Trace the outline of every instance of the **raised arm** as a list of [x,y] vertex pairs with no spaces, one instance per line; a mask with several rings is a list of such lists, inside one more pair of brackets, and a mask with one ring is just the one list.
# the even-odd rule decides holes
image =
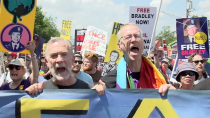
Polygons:
[[38,83],[39,70],[37,60],[36,61],[36,56],[34,52],[36,46],[33,41],[28,42],[31,44],[25,46],[25,48],[31,52],[31,58],[32,68],[32,72],[29,76],[29,80],[31,84],[31,85],[35,83]]

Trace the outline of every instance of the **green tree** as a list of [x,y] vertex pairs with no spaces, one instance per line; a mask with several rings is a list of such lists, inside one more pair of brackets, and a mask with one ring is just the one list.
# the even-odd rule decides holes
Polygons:
[[178,39],[177,38],[177,37],[174,36],[174,33],[176,33],[176,31],[172,31],[170,30],[170,26],[163,26],[162,31],[156,36],[156,40],[161,40],[161,44],[162,46],[162,41],[165,37],[166,41],[167,45],[168,44]]
[[51,37],[56,37],[60,36],[60,33],[57,28],[55,22],[56,18],[54,19],[50,16],[51,17],[46,17],[44,11],[43,13],[42,8],[41,6],[37,6],[36,9],[35,24],[34,29],[34,33],[35,33],[41,36],[45,39],[46,39],[46,43],[50,38]]

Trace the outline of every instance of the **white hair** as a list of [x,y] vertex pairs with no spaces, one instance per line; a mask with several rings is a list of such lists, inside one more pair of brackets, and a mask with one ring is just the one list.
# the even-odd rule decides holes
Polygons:
[[[48,49],[49,51],[48,46],[49,48],[49,44],[60,41],[63,41],[67,43],[68,45],[70,54],[73,56],[73,51],[71,42],[67,40],[60,37],[51,37],[51,38],[48,42],[46,46],[45,52],[47,61],[49,57]],[[53,48],[52,46],[51,48]]]
[[[121,34],[121,29],[123,29],[123,27],[130,25],[138,26],[134,23],[127,23],[125,24],[124,24],[118,32],[117,34],[118,42],[120,42],[121,38],[120,34],[121,36],[120,32]],[[142,39],[143,39],[143,34],[141,30],[139,29],[140,34]]]

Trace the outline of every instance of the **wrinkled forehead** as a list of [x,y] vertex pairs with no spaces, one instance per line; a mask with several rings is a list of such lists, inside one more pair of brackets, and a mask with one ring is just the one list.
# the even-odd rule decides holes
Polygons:
[[126,25],[128,26],[124,26],[121,31],[121,36],[123,36],[131,34],[137,34],[138,33],[139,34],[140,33],[140,29],[135,25]]

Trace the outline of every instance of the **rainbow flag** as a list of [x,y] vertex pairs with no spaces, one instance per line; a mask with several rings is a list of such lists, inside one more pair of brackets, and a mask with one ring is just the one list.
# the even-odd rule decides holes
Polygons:
[[40,70],[39,72],[39,76],[42,76],[44,73],[44,71]]
[[[163,76],[151,61],[149,61],[146,57],[142,56],[142,63],[140,71],[141,74],[140,75],[139,84],[137,88],[141,88],[139,89],[146,88],[158,88],[163,84],[168,84]],[[117,70],[117,82],[116,84],[117,88],[121,88],[124,89],[129,88],[134,85],[131,85],[127,82],[129,81],[126,75],[127,73],[127,69],[126,62],[124,58],[125,57],[122,57],[118,65]]]

